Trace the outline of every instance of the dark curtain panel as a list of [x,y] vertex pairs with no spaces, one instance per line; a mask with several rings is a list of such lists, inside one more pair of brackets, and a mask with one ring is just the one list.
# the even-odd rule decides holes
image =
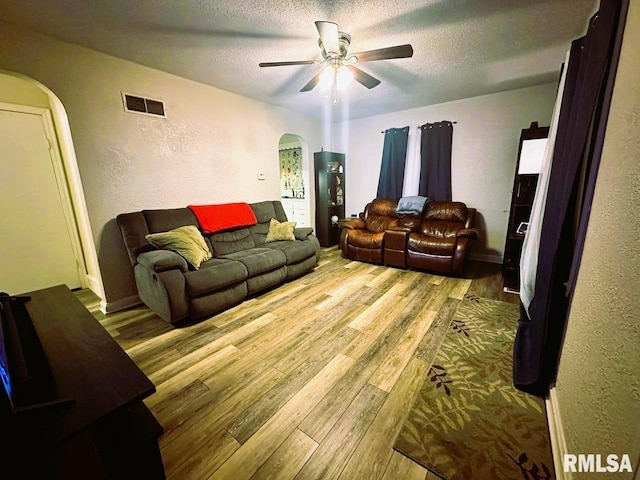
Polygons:
[[428,123],[419,127],[421,131],[421,145],[420,149],[421,159],[421,168],[419,188],[419,195],[427,197],[432,200],[441,201],[452,201],[451,176],[451,162],[453,127],[452,123],[448,121],[443,121],[430,124]]
[[595,183],[600,151],[593,147],[602,143],[615,72],[614,53],[618,51],[621,38],[619,33],[622,0],[602,0],[599,12],[591,19],[586,36],[572,43],[570,56],[552,163],[545,211],[542,225],[534,294],[528,312],[523,308],[514,347],[514,385],[521,390],[544,396],[555,379],[572,290],[567,288],[572,269],[578,267],[581,248],[575,248],[584,240],[577,237],[587,231],[580,224],[588,220],[587,213],[591,200],[585,187],[591,177]]
[[377,198],[384,198],[397,199],[402,196],[409,127],[401,128],[392,128],[385,131],[384,143],[381,168],[377,193]]

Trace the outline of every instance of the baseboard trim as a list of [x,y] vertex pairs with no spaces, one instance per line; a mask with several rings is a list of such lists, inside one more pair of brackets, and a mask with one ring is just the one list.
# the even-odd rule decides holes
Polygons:
[[498,254],[492,254],[473,252],[469,252],[469,259],[479,261],[498,264],[502,264],[503,262],[502,256]]
[[558,399],[555,387],[550,389],[549,396],[545,401],[546,405],[548,426],[549,430],[553,458],[554,464],[555,476],[557,480],[572,480],[571,472],[564,472],[563,463],[563,459],[567,451],[566,441],[564,435],[564,431],[559,410]]
[[138,305],[142,303],[138,295],[134,295],[111,302],[107,302],[103,299],[100,304],[100,309],[103,314],[108,314],[127,309]]

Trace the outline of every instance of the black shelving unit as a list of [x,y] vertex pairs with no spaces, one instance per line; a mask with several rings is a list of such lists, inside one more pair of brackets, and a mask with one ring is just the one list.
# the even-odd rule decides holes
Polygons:
[[333,222],[332,217],[340,219],[345,217],[345,154],[323,151],[314,153],[315,190],[316,204],[316,234],[322,247],[329,247],[338,244],[340,232],[337,220]]
[[526,231],[531,213],[539,175],[538,173],[520,173],[520,164],[523,146],[523,142],[548,137],[549,127],[539,127],[537,122],[533,122],[529,128],[521,131],[519,147],[513,186],[509,220],[505,244],[503,263],[503,286],[505,291],[515,293],[519,292],[520,284],[520,259]]

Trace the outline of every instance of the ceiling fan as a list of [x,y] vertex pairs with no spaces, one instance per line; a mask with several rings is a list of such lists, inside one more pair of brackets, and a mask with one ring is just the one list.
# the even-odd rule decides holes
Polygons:
[[322,52],[323,60],[313,60],[270,62],[259,63],[259,67],[264,67],[323,64],[327,67],[314,76],[300,91],[305,92],[311,90],[326,77],[328,72],[335,90],[342,77],[351,77],[369,89],[374,88],[382,82],[353,65],[357,63],[389,59],[413,57],[413,47],[408,44],[348,54],[351,37],[346,33],[338,31],[338,27],[336,23],[325,21],[316,21],[315,24],[320,37],[318,42]]

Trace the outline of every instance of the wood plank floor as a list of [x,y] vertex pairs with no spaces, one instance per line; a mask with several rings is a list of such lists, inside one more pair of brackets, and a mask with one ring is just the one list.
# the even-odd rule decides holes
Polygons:
[[471,262],[465,278],[452,278],[343,260],[336,247],[325,249],[318,267],[313,272],[194,325],[174,328],[143,306],[106,316],[98,311],[98,299],[89,291],[79,291],[77,295],[154,383],[158,391],[145,401],[165,430],[159,442],[168,479],[313,479],[317,478],[354,479],[435,479],[427,470],[393,450],[393,444],[428,369],[428,359],[432,357],[457,305],[466,293],[517,303],[518,296],[502,292],[500,265]]

